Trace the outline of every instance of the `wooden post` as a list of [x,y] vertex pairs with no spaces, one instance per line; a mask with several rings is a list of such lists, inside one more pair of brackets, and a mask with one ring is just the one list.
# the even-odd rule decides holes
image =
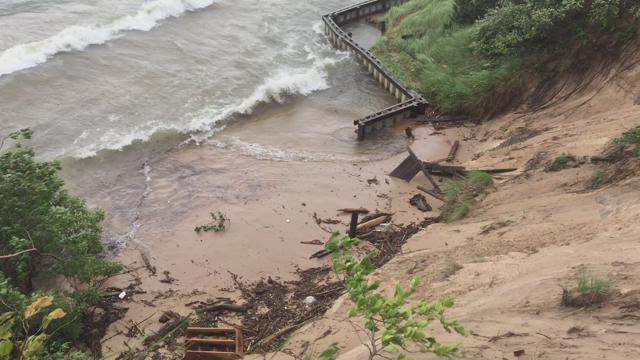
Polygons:
[[358,221],[358,215],[360,215],[356,212],[353,212],[351,215],[351,220],[349,232],[349,236],[352,238],[355,238],[356,236],[357,227]]
[[365,214],[369,213],[369,210],[362,208],[346,208],[344,209],[339,209],[338,211],[351,214],[351,221],[349,231],[349,235],[351,238],[355,238],[356,236],[358,222],[358,218],[359,214]]
[[455,141],[447,157],[446,161],[449,162],[453,161],[455,159],[457,151],[458,151],[460,143],[459,141]]

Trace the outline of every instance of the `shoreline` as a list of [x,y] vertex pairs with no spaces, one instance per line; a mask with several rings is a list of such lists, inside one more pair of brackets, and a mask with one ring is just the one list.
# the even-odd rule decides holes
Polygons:
[[[137,242],[129,245],[119,260],[132,272],[110,279],[106,286],[120,288],[134,284],[147,294],[136,294],[122,303],[130,309],[124,318],[111,326],[106,338],[127,330],[130,321],[138,322],[154,314],[161,315],[163,311],[174,310],[183,313],[190,310],[183,304],[220,297],[234,297],[233,293],[226,290],[233,287],[229,272],[249,282],[271,277],[285,281],[295,279],[295,268],[308,269],[328,261],[308,260],[309,256],[322,247],[300,244],[300,241],[325,240],[330,235],[315,224],[314,217],[340,220],[340,225],[322,225],[334,231],[346,231],[349,217],[336,215],[338,208],[363,206],[371,210],[388,211],[395,208],[394,222],[407,224],[429,214],[417,214],[408,208],[408,193],[418,193],[412,185],[385,176],[405,155],[399,154],[387,159],[362,163],[322,162],[275,162],[235,156],[234,166],[244,168],[245,177],[222,180],[219,172],[224,170],[208,159],[219,157],[226,151],[210,146],[202,146],[177,150],[171,153],[164,162],[173,165],[166,171],[178,174],[188,168],[190,172],[187,183],[174,184],[181,176],[158,175],[162,170],[162,164],[152,164],[151,191],[139,216],[141,225],[136,235]],[[416,129],[417,140],[413,147],[420,156],[432,160],[446,156],[452,141],[441,135],[431,135],[427,126]],[[231,225],[225,233],[197,235],[193,230],[194,226],[206,222],[209,212],[224,211],[231,220]],[[122,350],[122,342],[131,340],[121,334],[103,343],[105,354]],[[156,270],[156,275],[150,273],[144,263],[142,252]],[[186,210],[182,212],[167,211],[164,204]],[[147,331],[157,329],[160,325],[150,321]],[[378,185],[370,184],[366,180],[377,178]],[[253,179],[250,174],[261,174]],[[175,192],[178,187],[182,195]]]
[[[405,158],[403,128],[395,126],[374,139],[352,145],[351,157],[364,149],[366,161],[342,159],[305,161],[298,159],[266,160],[246,155],[241,148],[206,144],[181,146],[155,152],[156,156],[145,158],[134,156],[125,167],[135,171],[136,205],[107,203],[133,186],[113,179],[113,193],[90,199],[97,204],[119,209],[116,217],[108,220],[108,229],[128,227],[131,231],[119,232],[128,242],[118,258],[126,268],[125,274],[109,279],[105,286],[130,292],[120,304],[128,309],[123,318],[111,324],[102,342],[103,354],[109,359],[131,347],[140,346],[141,337],[129,337],[133,325],[141,329],[142,335],[152,334],[160,328],[157,318],[168,310],[184,316],[194,310],[185,304],[210,303],[217,298],[239,300],[241,295],[234,287],[237,278],[246,283],[269,279],[286,282],[296,279],[298,272],[328,265],[330,259],[308,259],[311,254],[323,247],[299,243],[313,240],[324,243],[331,231],[347,231],[349,217],[337,214],[339,208],[365,207],[372,211],[393,212],[393,224],[419,223],[434,212],[421,213],[409,205],[409,198],[418,192],[414,186],[386,175]],[[265,112],[258,110],[244,121],[232,123],[221,136],[231,138],[236,136],[249,142],[269,144],[269,131],[278,123],[288,129],[292,119],[338,119],[346,116],[329,115],[331,96],[317,94],[284,104],[264,104]],[[433,161],[446,157],[459,130],[434,131],[429,125],[420,125],[413,131],[417,139],[410,145],[423,160]],[[222,233],[194,233],[194,227],[208,222],[209,213],[218,211],[230,219],[230,226]],[[355,137],[333,134],[334,141],[354,142]],[[336,220],[337,224],[315,224],[317,218]],[[299,149],[310,145],[304,139],[293,148]],[[367,29],[371,26],[361,22],[350,26]],[[371,30],[358,31],[358,36],[369,37]],[[317,102],[324,103],[323,109],[311,111]],[[324,145],[318,143],[315,148],[330,147],[323,138]],[[88,161],[98,166],[102,161]],[[384,92],[380,87],[372,93]]]

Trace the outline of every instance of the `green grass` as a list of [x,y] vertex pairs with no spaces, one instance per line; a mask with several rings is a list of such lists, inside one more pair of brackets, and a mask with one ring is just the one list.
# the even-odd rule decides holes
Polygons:
[[612,287],[612,281],[608,277],[604,277],[588,274],[583,272],[579,274],[578,283],[578,291],[583,295],[601,299],[607,297]]
[[[491,61],[475,52],[473,46],[475,34],[478,30],[478,25],[461,26],[451,24],[450,17],[453,11],[453,0],[414,0],[402,6],[394,8],[387,14],[388,32],[377,42],[374,51],[390,70],[399,77],[409,86],[421,93],[429,100],[436,103],[442,112],[447,113],[461,112],[470,107],[479,106],[484,96],[498,80],[508,80],[518,66],[516,59],[504,57],[497,61]],[[413,35],[411,39],[402,40],[402,35]]]
[[624,144],[630,145],[634,145],[635,147],[634,152],[638,158],[639,156],[640,158],[640,128],[638,128],[625,132],[622,136],[622,138],[618,139],[618,142]]
[[576,160],[574,156],[569,154],[563,154],[556,157],[547,168],[547,171],[558,171],[572,167]]
[[452,181],[448,183],[445,195],[445,202],[441,209],[441,215],[446,222],[451,222],[462,219],[467,216],[471,209],[477,202],[477,197],[485,192],[487,188],[493,183],[492,176],[484,172],[474,171],[469,173],[462,179]]
[[597,169],[591,177],[588,182],[589,188],[594,189],[600,188],[608,182],[609,178],[608,174],[602,169]]
[[[479,115],[497,111],[526,93],[526,87],[536,86],[547,74],[556,74],[558,69],[546,69],[547,66],[559,66],[556,61],[582,50],[591,53],[606,46],[609,56],[615,56],[624,44],[637,36],[637,22],[640,17],[640,6],[636,1],[622,0],[578,1],[547,1],[531,0],[511,1],[477,0],[413,0],[391,9],[386,16],[387,32],[375,45],[373,51],[390,70],[410,87],[419,92],[435,105],[441,113]],[[586,59],[573,59],[582,62]]]

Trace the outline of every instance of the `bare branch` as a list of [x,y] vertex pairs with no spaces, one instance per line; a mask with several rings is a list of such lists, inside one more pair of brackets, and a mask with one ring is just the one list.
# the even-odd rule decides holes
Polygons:
[[24,250],[13,254],[5,255],[0,256],[0,260],[4,260],[12,258],[28,253],[33,252],[37,252],[38,250],[34,248],[32,248],[30,249]]

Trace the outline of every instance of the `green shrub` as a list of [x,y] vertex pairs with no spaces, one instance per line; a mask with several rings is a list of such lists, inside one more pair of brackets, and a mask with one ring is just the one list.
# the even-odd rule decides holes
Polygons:
[[601,187],[604,185],[609,181],[609,177],[607,173],[602,169],[597,169],[591,177],[588,182],[588,187],[592,189],[596,189]]
[[541,64],[552,56],[583,48],[602,48],[613,53],[637,34],[637,27],[633,22],[640,17],[640,3],[629,0],[413,0],[390,10],[386,17],[387,31],[372,50],[387,67],[410,87],[421,93],[443,113],[478,113],[485,108],[492,108],[492,102],[510,103],[511,98],[502,96],[499,100],[488,96],[492,89],[516,98],[525,86],[525,80],[513,76],[516,71],[527,69],[544,70]]
[[525,0],[523,1],[504,1],[501,6],[489,11],[483,20],[479,20],[479,30],[477,40],[477,48],[482,52],[490,56],[500,56],[511,55],[528,56],[536,52],[547,53],[575,48],[581,45],[593,44],[600,39],[603,31],[609,31],[631,25],[628,19],[635,17],[640,6],[637,2],[628,0],[600,0],[588,1],[578,0],[574,1],[558,0]]
[[[64,183],[58,174],[61,165],[54,161],[39,161],[32,150],[21,146],[21,141],[30,138],[33,133],[28,129],[23,129],[4,138],[0,137],[0,152],[8,141],[14,142],[13,148],[0,154],[0,260],[0,312],[2,319],[0,341],[0,358],[49,359],[69,359],[78,360],[87,358],[83,353],[72,351],[70,345],[85,336],[84,318],[88,308],[100,302],[98,291],[93,287],[97,281],[121,271],[121,264],[102,259],[101,225],[104,215],[102,211],[89,209],[83,200],[64,191]],[[43,276],[61,275],[81,286],[85,290],[71,292],[61,291],[33,291],[32,280],[35,276]],[[34,313],[27,310],[34,306],[28,304],[42,304]]]
[[455,0],[453,7],[453,13],[451,17],[451,20],[459,24],[472,24],[476,21],[482,19],[488,11],[498,6],[501,0]]
[[636,155],[636,156],[640,157],[640,128],[636,128],[636,129],[631,130],[624,133],[621,139],[618,139],[617,143],[618,142],[623,144],[634,145],[635,147],[634,151]]
[[447,184],[444,200],[444,204],[441,209],[441,215],[446,222],[452,222],[464,218],[469,212],[472,206],[477,203],[476,197],[482,194],[493,183],[491,175],[483,172],[473,171],[467,174],[463,179],[451,181]]
[[[105,214],[100,210],[90,210],[83,200],[68,193],[64,188],[64,182],[58,174],[60,167],[58,162],[36,160],[33,150],[20,147],[19,142],[17,147],[0,155],[0,253],[5,255],[23,253],[0,261],[0,269],[12,283],[25,293],[31,291],[31,279],[38,274],[54,273],[83,282],[90,282],[96,278],[113,275],[122,269],[119,264],[101,259],[101,224]],[[29,138],[32,134],[22,131],[11,135],[13,139]]]

